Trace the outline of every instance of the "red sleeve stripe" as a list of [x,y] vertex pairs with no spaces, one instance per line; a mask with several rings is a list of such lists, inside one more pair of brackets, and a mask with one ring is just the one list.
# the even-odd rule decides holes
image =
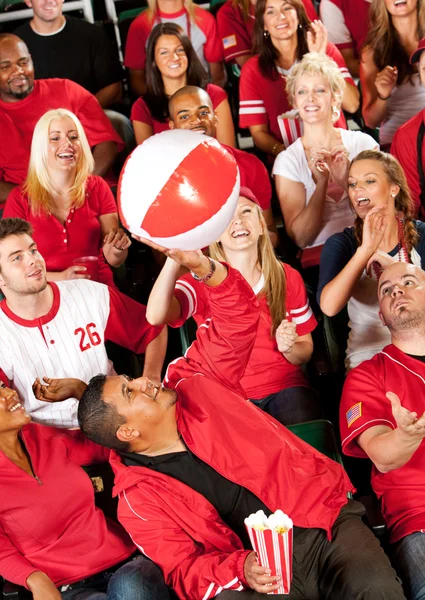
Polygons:
[[187,299],[189,308],[186,318],[188,318],[193,315],[196,311],[197,307],[197,298],[195,289],[186,281],[182,279],[180,279],[176,282],[175,289],[179,290],[184,293]]

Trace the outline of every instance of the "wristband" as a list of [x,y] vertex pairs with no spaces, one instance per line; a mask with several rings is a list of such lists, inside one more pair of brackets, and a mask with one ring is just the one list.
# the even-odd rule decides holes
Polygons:
[[275,153],[276,149],[280,146],[280,142],[276,142],[272,148],[272,154],[275,155]]
[[378,98],[383,101],[385,101],[387,100],[391,97],[391,93],[390,95],[386,97],[382,97],[379,93],[380,92],[377,92]]
[[201,277],[197,275],[192,271],[191,272],[192,277],[196,280],[205,283],[210,280],[213,276],[216,270],[216,265],[214,261],[209,257],[207,257],[209,261],[210,265],[210,269],[208,273],[205,275]]

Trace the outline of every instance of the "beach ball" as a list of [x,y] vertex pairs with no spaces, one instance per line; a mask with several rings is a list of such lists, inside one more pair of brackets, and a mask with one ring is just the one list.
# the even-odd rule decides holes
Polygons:
[[118,189],[118,204],[120,217],[123,224],[131,233],[147,238],[165,247],[186,250],[200,249],[217,240],[228,226],[236,208],[240,185],[239,171],[235,159],[213,138],[189,130],[170,130],[150,137],[135,149],[128,158],[121,172]]

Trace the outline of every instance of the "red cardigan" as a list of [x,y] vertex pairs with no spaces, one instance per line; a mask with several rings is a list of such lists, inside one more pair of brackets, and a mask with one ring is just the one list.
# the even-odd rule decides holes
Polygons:
[[57,586],[69,584],[90,576],[116,564],[130,556],[135,549],[128,536],[120,526],[105,518],[101,510],[95,507],[93,487],[89,478],[79,465],[100,462],[108,459],[109,451],[90,442],[77,430],[62,430],[31,423],[22,429],[22,438],[29,453],[35,474],[39,481],[25,472],[0,452],[0,575],[16,584],[26,586],[26,579],[37,570],[45,572]]
[[[212,317],[198,329],[197,340],[184,356],[169,366],[165,383],[178,392],[177,417],[179,431],[191,451],[225,477],[248,489],[273,511],[279,508],[288,514],[297,526],[325,529],[330,539],[332,526],[352,487],[342,467],[313,449],[264,412],[246,400],[239,382],[248,361],[257,331],[259,316],[259,304],[251,288],[238,272],[230,268],[228,278],[217,288],[206,287]],[[168,586],[172,586],[181,600],[212,598],[223,589],[241,590],[246,585],[243,568],[248,551],[244,549],[240,540],[223,522],[214,508],[202,495],[175,479],[143,467],[125,467],[117,454],[112,453],[111,462],[116,475],[114,493],[119,495],[119,519],[140,549],[162,568]]]

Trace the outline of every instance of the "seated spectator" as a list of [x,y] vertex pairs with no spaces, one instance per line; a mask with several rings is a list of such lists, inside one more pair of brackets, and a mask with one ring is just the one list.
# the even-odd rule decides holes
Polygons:
[[[170,118],[169,125],[171,129],[189,129],[216,138],[220,120],[218,115],[215,111],[210,97],[207,92],[197,86],[187,86],[177,91],[169,100],[169,110]],[[235,159],[239,168],[241,186],[249,188],[257,199],[263,213],[272,243],[276,247],[278,240],[277,231],[274,222],[271,206],[271,199],[272,191],[268,173],[264,165],[257,157],[250,153],[222,144],[225,148]]]
[[363,100],[362,111],[365,124],[372,129],[380,127],[379,136],[381,148],[387,151],[398,128],[422,109],[425,103],[425,90],[422,88],[416,65],[409,63],[409,57],[425,34],[425,12],[423,0],[414,0],[393,2],[387,1],[373,1],[369,14],[370,27],[361,54],[360,78]]
[[347,455],[364,458],[369,457],[373,463],[371,484],[380,502],[384,518],[389,531],[390,545],[393,562],[402,579],[406,595],[411,600],[423,600],[425,591],[425,575],[423,567],[425,560],[425,489],[423,471],[425,455],[425,408],[423,386],[425,375],[425,272],[418,267],[406,264],[395,264],[385,269],[379,281],[378,294],[381,320],[391,333],[391,343],[372,359],[365,362],[350,373],[345,383],[341,405],[340,416],[342,447]]
[[[213,259],[225,261],[241,273],[255,293],[261,308],[261,317],[252,350],[240,383],[245,394],[254,403],[285,425],[317,419],[322,416],[318,395],[308,384],[301,367],[310,360],[313,350],[313,344],[311,334],[317,323],[310,308],[304,284],[298,272],[276,259],[256,198],[249,189],[242,187],[236,211],[228,227],[217,243],[210,245],[210,254]],[[147,318],[151,324],[169,323],[173,327],[179,327],[192,315],[200,327],[212,317],[205,286],[188,274],[180,276],[179,266],[169,257],[152,289],[147,308]]]
[[[391,146],[391,152],[398,160],[403,167],[415,207],[415,212],[423,221],[425,217],[425,178],[424,174],[425,156],[425,145],[423,142],[425,130],[425,109],[421,109],[418,113],[398,129],[395,134]],[[417,49],[412,55],[409,63],[418,65],[419,74],[422,86],[425,87],[425,55],[423,51],[425,48],[425,38],[423,38],[419,44]]]
[[391,155],[375,151],[366,151],[359,154],[351,163],[348,180],[350,201],[356,214],[355,225],[329,238],[325,245],[321,260],[318,297],[322,311],[329,316],[334,316],[347,305],[350,329],[346,354],[346,366],[348,370],[371,358],[389,343],[389,333],[379,319],[376,295],[377,279],[382,268],[394,262],[411,262],[419,267],[425,265],[425,223],[412,220],[413,206],[404,174],[400,165]]
[[0,146],[0,209],[4,208],[4,204],[10,191],[25,180],[27,173],[32,136],[36,123],[47,110],[58,108],[65,108],[76,114],[84,127],[94,157],[94,174],[103,177],[107,175],[119,150],[123,148],[122,140],[115,132],[94,96],[72,81],[61,79],[46,79],[34,81],[34,69],[30,54],[24,42],[13,34],[0,34],[0,128],[2,139]]
[[257,334],[261,311],[253,290],[236,270],[209,259],[200,252],[166,251],[168,256],[200,277],[211,309],[209,326],[199,328],[197,339],[183,358],[173,362],[167,369],[167,389],[141,378],[130,381],[124,377],[94,377],[82,396],[78,412],[81,429],[89,438],[118,451],[111,454],[121,522],[133,539],[161,568],[167,583],[181,600],[195,598],[233,600],[260,599],[277,588],[278,578],[257,562],[244,526],[244,517],[260,509],[269,514],[279,508],[291,516],[295,526],[293,577],[290,598],[346,600],[350,598],[397,600],[404,598],[400,584],[377,540],[361,521],[363,506],[346,498],[352,486],[341,466],[313,449],[245,398],[239,384]]
[[122,526],[105,517],[100,509],[95,507],[92,484],[80,466],[108,460],[109,452],[86,439],[79,430],[62,432],[52,428],[30,423],[31,418],[21,404],[16,392],[6,388],[0,388],[0,460],[1,468],[0,487],[2,500],[0,511],[0,575],[13,583],[26,587],[34,600],[71,600],[79,598],[102,600],[144,600],[149,597],[161,600],[168,600],[169,596],[160,571],[151,561],[141,556],[133,557],[136,548]]
[[[110,266],[119,267],[126,259],[131,242],[123,230],[119,228],[116,203],[108,184],[100,177],[91,175],[94,162],[86,136],[80,122],[74,114],[64,109],[47,111],[35,126],[27,179],[22,185],[14,188],[8,197],[3,217],[18,217],[30,222],[34,230],[34,240],[46,263],[48,281],[91,277],[96,281],[115,287]],[[83,257],[99,257],[95,267],[89,274],[85,266],[74,266],[74,261]]]
[[296,110],[303,125],[303,134],[285,151],[280,153],[276,159],[273,169],[278,197],[288,234],[302,250],[301,260],[304,267],[311,267],[319,264],[322,247],[328,237],[353,223],[353,216],[347,193],[348,162],[361,151],[378,147],[372,137],[360,132],[347,130],[334,126],[340,114],[341,102],[344,93],[345,81],[336,63],[324,54],[306,54],[300,63],[296,64],[287,79],[287,90],[289,101]]
[[124,64],[129,70],[131,88],[135,94],[142,96],[146,90],[145,77],[146,55],[146,48],[151,31],[157,24],[170,22],[180,26],[189,38],[198,57],[214,84],[223,87],[226,80],[221,45],[213,15],[190,0],[148,0],[148,9],[143,11],[132,23],[129,30],[126,44]]
[[109,108],[122,102],[122,85],[123,73],[116,50],[101,26],[90,23],[82,19],[63,15],[62,11],[63,3],[58,2],[46,8],[45,0],[25,0],[28,7],[33,9],[33,18],[16,29],[14,33],[25,42],[30,52],[38,79],[58,78],[69,79],[80,85],[95,96],[118,133],[125,142],[129,152],[134,146],[134,134],[129,119],[124,115]]
[[[217,13],[217,21],[218,31],[222,42],[224,55],[226,62],[236,63],[240,68],[253,55],[253,33],[255,18],[255,8],[256,0],[227,0],[220,8]],[[312,21],[318,18],[312,0],[302,0],[308,17]]]
[[352,76],[357,78],[359,76],[360,60],[360,50],[367,35],[369,15],[368,14],[372,0],[321,0],[320,5],[320,17],[328,32],[330,41],[335,44],[340,51],[345,61]]
[[235,145],[235,135],[231,112],[226,92],[216,85],[207,83],[208,79],[207,74],[195,52],[189,38],[178,25],[171,23],[165,23],[155,26],[149,37],[146,53],[147,57],[146,74],[146,93],[134,103],[131,113],[137,144],[140,144],[152,135],[169,129],[169,119],[168,102],[170,97],[178,90],[187,85],[193,85],[201,87],[207,91],[211,98],[219,119],[217,130],[217,137],[220,142],[233,146]]
[[[296,63],[308,52],[316,52],[324,54],[335,60],[348,84],[341,101],[343,109],[349,112],[355,112],[359,105],[359,92],[349,73],[341,54],[334,45],[327,42],[327,33],[321,21],[311,22],[306,13],[302,0],[257,0],[254,33],[255,56],[246,62],[242,70],[240,82],[240,127],[248,127],[257,147],[274,158],[285,148],[277,117],[291,109],[286,89],[286,79]],[[345,127],[345,120],[342,115],[336,126]]]
[[6,298],[0,302],[0,378],[17,391],[28,413],[38,422],[64,428],[77,427],[76,410],[76,399],[71,397],[60,406],[47,404],[36,399],[33,392],[33,383],[38,378],[76,378],[87,382],[97,373],[114,373],[113,366],[107,357],[104,342],[109,340],[137,353],[145,352],[144,371],[155,380],[161,380],[161,370],[166,348],[166,332],[160,333],[160,328],[151,327],[145,319],[145,307],[112,288],[87,280],[62,281],[47,283],[45,263],[32,237],[32,229],[30,224],[20,219],[1,219],[0,224],[0,289]]

